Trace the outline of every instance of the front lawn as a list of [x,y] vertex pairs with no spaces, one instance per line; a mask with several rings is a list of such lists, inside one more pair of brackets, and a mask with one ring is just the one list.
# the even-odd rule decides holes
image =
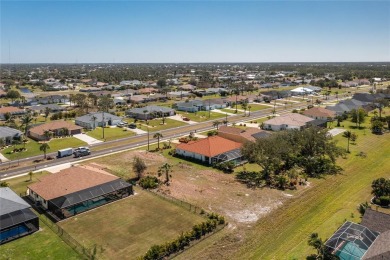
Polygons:
[[[43,153],[40,149],[41,144],[27,137],[28,141],[25,146],[26,151],[16,153],[12,153],[13,149],[13,146],[6,148],[0,152],[7,158],[11,160],[15,160],[35,156],[41,154],[43,157]],[[74,137],[67,137],[65,138],[54,138],[48,142],[50,148],[47,153],[55,152],[61,149],[73,147],[85,146],[86,143]],[[20,148],[25,145],[21,144],[15,147]]]
[[210,118],[209,115],[209,111],[200,111],[195,113],[183,112],[181,111],[176,113],[179,115],[181,115],[188,118],[192,121],[198,122],[202,122],[212,120],[222,119],[226,117],[227,116],[221,113],[213,112],[210,113]]
[[74,237],[83,245],[90,248],[96,244],[98,249],[104,249],[98,251],[99,258],[106,259],[135,259],[139,256],[143,255],[152,245],[165,243],[176,238],[183,232],[191,230],[192,226],[205,220],[200,216],[192,213],[185,209],[148,192],[140,189],[135,189],[136,195],[118,201],[63,221],[59,224],[64,230]]
[[124,128],[114,127],[113,128],[109,127],[104,128],[104,140],[103,137],[103,130],[100,126],[94,129],[94,130],[86,132],[86,134],[96,139],[101,140],[109,141],[123,138],[133,136],[135,135],[135,133]]
[[[149,132],[155,132],[163,130],[182,126],[187,125],[184,121],[182,122],[175,120],[167,118],[165,119],[165,123],[163,126],[162,121],[162,120],[163,119],[160,118],[156,119],[148,120],[148,126],[147,126],[145,121],[142,121],[138,120],[136,124],[138,129],[140,129],[146,131],[147,131],[149,126]],[[131,119],[127,121],[131,123],[135,120]]]

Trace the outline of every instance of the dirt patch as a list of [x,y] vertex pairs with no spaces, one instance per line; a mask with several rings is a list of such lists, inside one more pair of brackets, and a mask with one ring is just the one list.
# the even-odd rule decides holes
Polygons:
[[254,223],[260,218],[274,209],[282,205],[284,201],[288,199],[281,191],[268,189],[268,188],[252,190],[241,184],[236,181],[234,175],[224,174],[214,170],[199,170],[190,165],[176,165],[172,173],[172,182],[170,186],[161,188],[162,191],[172,196],[194,204],[211,211],[219,213],[227,217],[229,222],[236,224],[243,224]]

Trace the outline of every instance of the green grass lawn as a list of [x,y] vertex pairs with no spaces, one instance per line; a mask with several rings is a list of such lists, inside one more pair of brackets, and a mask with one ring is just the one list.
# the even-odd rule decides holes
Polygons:
[[175,238],[183,232],[190,230],[194,224],[198,223],[204,220],[201,216],[194,214],[183,208],[138,188],[135,195],[88,212],[69,219],[60,223],[59,225],[86,247],[91,247],[96,244],[104,250],[99,254],[99,259],[135,259],[145,253],[153,244],[162,244]]
[[195,113],[181,112],[177,112],[177,114],[181,115],[188,118],[192,121],[198,122],[202,122],[212,120],[222,119],[226,117],[227,116],[221,113],[211,112],[209,118],[209,111],[200,111]]
[[264,105],[258,104],[250,104],[251,108],[251,112],[256,111],[262,110],[265,109],[273,109],[271,108],[273,107]]
[[[35,260],[44,259],[80,259],[80,256],[64,242],[47,226],[40,220],[40,230],[33,234],[16,240],[0,246],[0,259],[20,259],[24,260],[37,259]],[[48,172],[34,173],[31,182],[29,176],[25,176],[11,179],[6,181],[10,186],[10,188],[18,194],[23,193],[26,191],[28,185],[38,181],[42,177],[49,174]]]
[[[8,159],[13,160],[34,156],[41,154],[43,157],[43,152],[39,150],[41,144],[31,139],[27,138],[28,140],[25,147],[26,147],[27,151],[22,152],[18,153],[10,153],[14,150],[13,146],[5,149],[0,152]],[[50,148],[47,153],[55,152],[58,150],[70,147],[86,146],[86,143],[76,138],[72,137],[68,137],[64,138],[54,138],[48,142]],[[23,144],[21,144],[16,147],[23,147]]]
[[[360,218],[357,209],[358,204],[370,200],[371,182],[375,179],[381,177],[390,177],[390,133],[382,135],[374,135],[367,129],[352,129],[359,135],[356,144],[350,146],[351,153],[344,159],[338,159],[339,164],[344,170],[342,174],[335,176],[329,176],[322,180],[313,179],[309,180],[313,186],[301,196],[294,198],[288,204],[265,217],[251,230],[244,245],[238,252],[237,256],[244,259],[303,259],[308,255],[315,252],[307,244],[308,236],[315,231],[325,240],[330,237],[345,220],[360,222]],[[343,148],[347,146],[347,139],[340,134],[335,138]],[[353,124],[345,120],[342,124],[348,131]],[[356,155],[361,151],[367,154],[366,159]],[[365,123],[366,128],[370,124]],[[390,210],[385,210],[389,214]]]
[[[175,120],[167,118],[165,119],[165,123],[166,124],[162,125],[162,119],[158,119],[149,120],[148,122],[149,130],[151,132],[155,132],[167,129],[178,127],[182,126],[187,125],[184,121],[182,122]],[[147,131],[147,126],[145,121],[140,121],[140,120],[135,124],[137,124],[137,128],[142,130]],[[131,123],[135,121],[131,119],[127,121]]]
[[[135,134],[134,132],[127,130],[123,128],[113,127],[115,128],[105,128],[104,130],[105,140],[108,141],[114,140],[127,137],[134,136]],[[98,127],[94,129],[94,130],[86,132],[86,134],[94,138],[99,140],[103,140],[103,131],[101,127]]]

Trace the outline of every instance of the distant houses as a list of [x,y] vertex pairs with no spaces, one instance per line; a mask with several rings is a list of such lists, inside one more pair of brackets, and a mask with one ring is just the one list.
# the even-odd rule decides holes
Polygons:
[[0,190],[0,245],[14,240],[19,238],[33,233],[39,230],[39,219],[37,215],[35,215],[31,208],[31,206],[8,187],[1,187]]
[[124,181],[118,177],[109,173],[104,170],[92,165],[87,165],[83,166],[74,166],[54,174],[45,176],[38,182],[28,186],[27,194],[32,201],[39,207],[46,211],[58,220],[70,217],[114,201],[124,198],[133,194],[133,190],[132,185]]
[[152,106],[147,106],[139,108],[133,108],[126,111],[126,115],[129,117],[136,119],[147,120],[160,117],[166,117],[175,115],[175,110],[167,107],[150,105]]
[[242,144],[238,142],[233,141],[223,138],[219,136],[213,136],[195,141],[191,141],[187,143],[181,143],[176,146],[176,154],[182,157],[191,159],[199,161],[209,165],[214,164],[232,161],[236,166],[244,161],[244,160],[241,154],[241,148]]
[[[68,136],[82,133],[82,129],[84,128],[73,124],[68,121],[58,120],[60,121],[54,121],[35,126],[29,129],[27,135],[33,139],[39,141],[50,140],[51,137]],[[50,132],[50,134],[47,133]]]
[[75,124],[84,128],[89,129],[94,129],[97,127],[101,127],[109,125],[113,126],[117,125],[122,122],[122,118],[106,112],[93,112],[95,113],[90,113],[76,118],[75,120]]

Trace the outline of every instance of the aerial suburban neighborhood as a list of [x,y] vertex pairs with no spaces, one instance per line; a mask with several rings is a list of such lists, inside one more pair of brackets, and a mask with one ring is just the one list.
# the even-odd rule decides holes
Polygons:
[[388,31],[389,3],[385,1],[297,1],[293,2],[235,1],[80,1],[2,1],[1,5],[0,118],[0,259],[38,259],[137,259],[141,260],[192,259],[254,259],[363,260],[390,259],[390,60]]

